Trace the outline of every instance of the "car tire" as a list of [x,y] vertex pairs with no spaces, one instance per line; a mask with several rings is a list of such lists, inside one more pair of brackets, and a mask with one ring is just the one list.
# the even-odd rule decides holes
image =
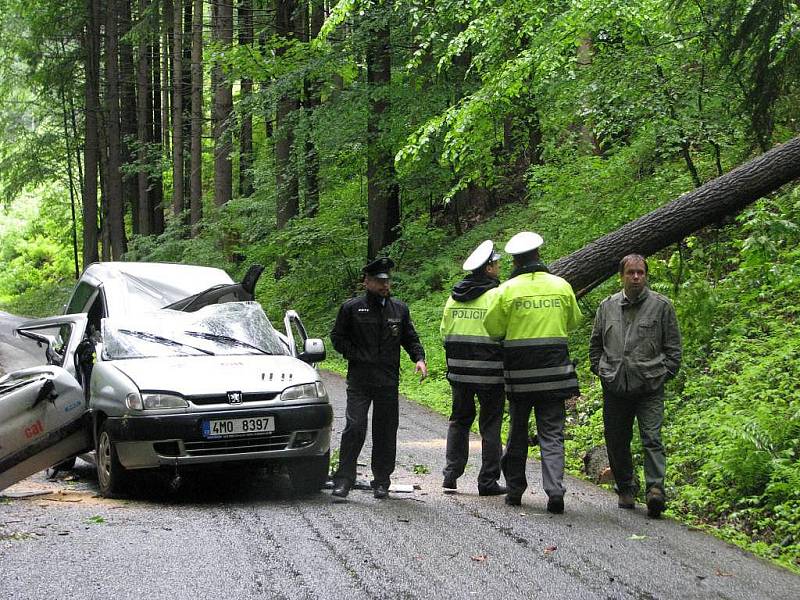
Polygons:
[[316,493],[320,491],[327,481],[329,473],[330,450],[321,456],[299,458],[288,463],[287,468],[294,492],[303,495]]
[[99,489],[102,496],[107,497],[114,497],[125,491],[129,474],[119,461],[115,445],[108,431],[107,422],[103,422],[98,430],[96,453],[96,465]]

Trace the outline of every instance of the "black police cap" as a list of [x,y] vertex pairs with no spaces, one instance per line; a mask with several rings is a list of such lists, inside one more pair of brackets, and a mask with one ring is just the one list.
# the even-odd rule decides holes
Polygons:
[[395,265],[391,258],[385,257],[380,257],[367,264],[363,269],[364,274],[372,277],[386,279],[390,278],[390,271]]

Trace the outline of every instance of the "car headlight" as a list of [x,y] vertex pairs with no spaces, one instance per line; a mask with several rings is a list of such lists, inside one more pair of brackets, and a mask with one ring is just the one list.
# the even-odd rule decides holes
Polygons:
[[183,398],[177,395],[161,393],[143,393],[141,396],[144,409],[161,409],[184,408],[188,407],[188,402]]
[[129,409],[136,410],[143,410],[142,396],[138,393],[129,393],[126,397],[126,404]]
[[313,399],[315,400],[326,396],[326,392],[322,382],[318,381],[314,383],[304,384],[290,387],[284,390],[279,398],[283,401],[306,399]]

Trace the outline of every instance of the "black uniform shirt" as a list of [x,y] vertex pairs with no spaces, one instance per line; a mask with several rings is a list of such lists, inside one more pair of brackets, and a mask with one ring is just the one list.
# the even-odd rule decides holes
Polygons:
[[413,362],[424,360],[425,353],[410,317],[409,309],[405,303],[390,297],[382,304],[383,298],[368,292],[363,296],[348,300],[341,306],[335,323],[330,335],[334,348],[348,360],[347,384],[355,387],[374,386],[397,386],[399,381],[400,347],[404,348]]

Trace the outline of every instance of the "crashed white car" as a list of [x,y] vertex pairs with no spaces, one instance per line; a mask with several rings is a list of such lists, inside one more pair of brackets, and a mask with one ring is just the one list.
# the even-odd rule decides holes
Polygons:
[[11,373],[0,380],[0,490],[33,473],[94,448],[100,491],[109,497],[125,490],[132,471],[169,467],[173,472],[221,462],[285,464],[297,492],[318,491],[328,475],[332,409],[315,364],[325,358],[322,340],[307,338],[301,322],[293,310],[286,313],[284,334],[276,332],[258,303],[236,301],[209,305],[190,313],[169,308],[102,317],[99,332],[91,327],[92,314],[71,314],[28,322],[17,328],[18,335],[36,340],[44,349],[48,364]]

